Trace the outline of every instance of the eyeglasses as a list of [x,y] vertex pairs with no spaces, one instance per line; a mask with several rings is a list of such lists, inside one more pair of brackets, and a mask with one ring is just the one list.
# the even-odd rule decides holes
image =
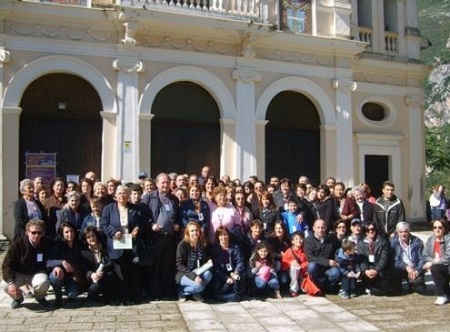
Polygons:
[[31,231],[29,232],[33,235],[42,235],[42,232],[40,231]]
[[433,229],[443,229],[443,226],[434,226]]
[[374,228],[369,228],[365,231],[368,232],[376,232],[376,229]]

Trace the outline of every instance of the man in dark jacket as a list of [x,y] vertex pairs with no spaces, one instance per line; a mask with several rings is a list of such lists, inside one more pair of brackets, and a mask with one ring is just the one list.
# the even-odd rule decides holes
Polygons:
[[149,221],[152,232],[152,237],[156,251],[155,263],[152,280],[152,295],[158,298],[162,296],[171,298],[176,297],[175,282],[175,269],[176,243],[180,227],[180,221],[179,202],[175,195],[170,193],[170,179],[167,173],[160,173],[156,178],[156,183],[157,189],[144,195],[141,201],[140,206],[150,217]]
[[399,222],[396,227],[397,235],[391,239],[390,243],[393,254],[394,260],[393,277],[394,287],[396,291],[401,292],[401,283],[403,279],[407,280],[410,292],[416,290],[416,286],[424,289],[424,272],[423,268],[425,261],[422,253],[423,249],[423,242],[418,238],[410,234],[410,225],[406,222]]
[[334,259],[336,250],[339,248],[339,242],[333,234],[327,234],[327,229],[325,221],[321,219],[317,219],[314,223],[313,228],[313,233],[305,239],[304,249],[308,258],[308,274],[316,284],[323,291],[334,291],[340,280],[340,272],[338,263]]
[[42,306],[47,307],[49,304],[45,297],[47,293],[50,283],[46,271],[45,265],[51,250],[52,242],[44,236],[45,224],[43,220],[31,220],[26,225],[26,231],[24,235],[13,242],[4,259],[2,266],[2,270],[3,280],[1,284],[2,288],[12,299],[11,307],[14,309],[20,307],[24,300],[20,287],[27,285],[33,289],[36,300]]
[[395,228],[398,222],[405,220],[405,212],[403,203],[394,193],[395,187],[393,183],[389,181],[384,181],[382,188],[382,196],[377,199],[374,205],[373,220],[376,224],[380,235],[391,237],[393,237],[395,232]]

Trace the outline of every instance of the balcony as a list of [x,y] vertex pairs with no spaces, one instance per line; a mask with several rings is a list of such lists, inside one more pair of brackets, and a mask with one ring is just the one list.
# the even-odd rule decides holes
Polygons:
[[373,46],[372,42],[373,34],[373,29],[369,27],[358,26],[358,31],[357,40],[365,43],[369,44],[369,50],[372,50]]
[[133,7],[137,9],[154,9],[168,11],[176,11],[180,13],[193,14],[197,14],[203,16],[220,16],[240,20],[244,19],[259,22],[267,20],[262,18],[260,14],[261,11],[262,1],[258,0],[24,0],[30,2],[50,3],[62,5],[77,6],[92,8],[112,8],[116,6]]

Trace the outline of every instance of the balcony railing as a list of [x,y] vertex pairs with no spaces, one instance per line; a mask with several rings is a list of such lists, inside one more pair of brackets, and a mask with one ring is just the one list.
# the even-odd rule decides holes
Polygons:
[[357,37],[359,41],[364,42],[369,44],[369,49],[372,49],[373,28],[359,26],[358,29],[358,35]]
[[263,21],[260,16],[260,12],[261,0],[24,0],[30,2],[38,2],[87,7],[100,8],[119,6],[140,8],[147,9],[158,9],[167,10],[186,11],[190,13],[197,12],[209,13],[217,16],[225,16],[238,19],[252,19],[259,22]]
[[398,34],[397,32],[385,31],[385,50],[386,52],[395,54],[398,53]]

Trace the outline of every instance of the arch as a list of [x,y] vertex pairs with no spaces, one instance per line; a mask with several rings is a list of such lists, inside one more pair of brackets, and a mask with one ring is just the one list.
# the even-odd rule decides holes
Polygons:
[[115,95],[111,86],[102,73],[87,62],[81,60],[70,56],[47,56],[31,62],[17,72],[15,76],[10,81],[5,91],[3,107],[9,107],[14,108],[18,107],[22,96],[29,84],[38,78],[46,74],[55,73],[66,73],[78,76],[89,82],[99,95],[102,103],[103,111],[111,113],[117,113],[117,103]]
[[268,107],[272,99],[279,93],[286,90],[298,92],[308,97],[316,107],[319,114],[322,126],[335,125],[336,121],[336,117],[333,104],[328,97],[325,91],[313,81],[304,78],[296,77],[285,77],[271,84],[262,94],[258,101],[256,109],[256,118],[259,120],[265,120]]
[[224,83],[215,75],[203,69],[189,66],[179,66],[167,70],[159,74],[151,81],[145,87],[139,103],[139,114],[150,114],[153,102],[158,92],[169,84],[179,81],[190,81],[199,85],[208,91],[216,101],[219,107],[220,117],[227,119],[235,117],[236,109],[233,97],[232,95]]

